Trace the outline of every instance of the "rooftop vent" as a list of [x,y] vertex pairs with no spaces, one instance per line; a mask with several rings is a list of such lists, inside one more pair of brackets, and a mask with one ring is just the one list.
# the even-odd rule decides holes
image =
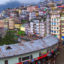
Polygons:
[[6,50],[12,49],[10,46],[8,46],[7,45]]

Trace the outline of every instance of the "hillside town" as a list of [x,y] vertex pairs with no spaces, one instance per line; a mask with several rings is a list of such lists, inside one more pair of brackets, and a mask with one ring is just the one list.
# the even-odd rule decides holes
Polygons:
[[4,10],[0,13],[0,64],[56,64],[56,60],[55,60],[58,55],[59,55],[60,51],[60,46],[61,48],[64,44],[64,3],[63,5],[62,0],[60,0],[56,2],[52,0],[51,1],[45,0],[43,3],[42,1],[37,5],[30,5],[24,6],[24,5],[17,8],[8,8]]

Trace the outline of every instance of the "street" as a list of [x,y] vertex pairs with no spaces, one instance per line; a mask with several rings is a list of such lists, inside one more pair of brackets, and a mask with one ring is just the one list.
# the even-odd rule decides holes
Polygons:
[[57,58],[56,60],[56,64],[64,64],[64,48],[62,48],[60,54]]

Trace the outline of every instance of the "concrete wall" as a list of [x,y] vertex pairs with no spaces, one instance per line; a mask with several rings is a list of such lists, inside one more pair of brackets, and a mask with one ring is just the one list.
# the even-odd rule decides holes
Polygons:
[[19,63],[19,60],[17,59],[28,56],[33,55],[33,58],[39,57],[39,53],[37,52],[29,54],[28,54],[16,57],[13,57],[4,59],[0,59],[0,64],[5,64],[5,60],[8,60],[8,64],[14,64]]

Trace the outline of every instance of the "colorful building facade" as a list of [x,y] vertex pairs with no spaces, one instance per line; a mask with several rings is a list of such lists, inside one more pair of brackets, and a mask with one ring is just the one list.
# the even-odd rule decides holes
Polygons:
[[61,34],[60,30],[61,26],[60,28],[60,21],[61,23],[60,18],[60,10],[54,10],[52,11],[51,12],[51,17],[50,15],[51,19],[51,34],[60,39],[61,38],[60,35]]

